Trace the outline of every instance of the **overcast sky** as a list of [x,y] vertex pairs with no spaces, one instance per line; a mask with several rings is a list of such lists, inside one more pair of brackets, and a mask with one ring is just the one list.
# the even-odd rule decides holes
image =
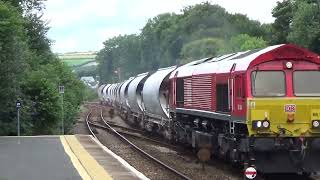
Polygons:
[[[46,5],[46,9],[44,12],[44,18],[49,21],[50,28],[48,35],[50,39],[54,40],[53,52],[66,52],[99,50],[103,47],[102,43],[107,39],[122,34],[126,34],[139,33],[149,18],[153,17],[161,13],[170,12],[179,13],[183,7],[200,3],[205,0],[47,0]],[[218,4],[226,9],[229,13],[240,13],[245,14],[251,19],[257,20],[263,23],[268,23],[273,22],[271,12],[273,8],[278,0],[210,0],[214,4]]]

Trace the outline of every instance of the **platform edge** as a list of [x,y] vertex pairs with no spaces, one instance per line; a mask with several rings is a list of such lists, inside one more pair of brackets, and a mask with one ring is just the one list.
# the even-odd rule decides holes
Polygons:
[[112,156],[116,159],[124,166],[137,176],[139,179],[144,180],[151,180],[142,173],[137,170],[133,167],[127,162],[119,156],[113,152],[105,146],[98,140],[94,138],[94,137],[90,135],[91,138],[106,152]]
[[92,180],[88,173],[82,165],[77,157],[73,152],[67,142],[64,136],[60,136],[60,140],[65,152],[69,157],[73,165],[78,172],[82,179],[85,180]]
[[112,176],[98,163],[82,145],[77,139],[74,135],[66,135],[64,136],[71,149],[73,152],[77,157],[82,165],[86,170],[90,176],[93,180],[113,180]]

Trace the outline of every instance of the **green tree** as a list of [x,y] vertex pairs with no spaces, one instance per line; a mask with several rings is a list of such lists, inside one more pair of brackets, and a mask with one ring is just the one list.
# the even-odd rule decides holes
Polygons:
[[246,34],[239,34],[239,35],[232,37],[230,41],[230,46],[233,52],[249,50],[252,49],[263,48],[267,46],[267,42],[260,37],[252,37]]
[[75,76],[68,67],[64,66],[54,55],[51,51],[50,46],[50,41],[46,35],[48,29],[46,23],[41,20],[41,16],[37,15],[42,13],[43,5],[43,1],[33,0],[9,0],[5,1],[0,1],[0,78],[0,127],[6,127],[0,129],[0,135],[16,135],[16,113],[15,104],[16,100],[22,101],[21,116],[21,120],[22,134],[26,135],[37,134],[55,134],[60,132],[60,124],[62,116],[61,99],[58,93],[58,86],[63,84],[66,88],[64,103],[64,108],[66,112],[64,115],[66,130],[69,130],[74,122],[79,109],[79,106],[84,96],[84,86]]
[[251,20],[245,15],[239,14],[229,14],[223,7],[206,2],[199,4],[182,9],[181,14],[167,13],[158,15],[148,20],[148,21],[142,29],[141,33],[137,35],[129,35],[116,37],[105,41],[104,47],[98,54],[97,59],[100,64],[98,70],[102,82],[111,82],[118,81],[118,77],[114,72],[117,68],[121,67],[122,77],[127,78],[138,73],[155,70],[161,67],[165,67],[177,64],[180,62],[187,62],[207,56],[211,56],[232,51],[233,47],[230,47],[230,39],[240,34],[246,34],[251,38],[241,45],[243,49],[259,47],[263,47],[267,45],[266,39],[271,36],[271,25],[267,24],[260,24],[260,22]]
[[272,30],[273,34],[271,44],[288,43],[293,43],[307,48],[320,54],[320,2],[317,0],[286,0],[282,2],[278,2],[277,6],[273,10],[273,15],[276,19],[272,26],[273,28]]
[[293,43],[298,44],[311,50],[320,53],[320,9],[319,11],[320,2],[318,1],[313,1],[299,0],[294,3],[296,4],[295,5],[293,19],[291,26],[291,31],[288,35],[288,40]]
[[31,115],[33,124],[33,131],[32,129],[33,134],[53,134],[57,133],[58,127],[58,122],[61,118],[61,115],[59,114],[61,106],[59,102],[59,93],[58,95],[56,84],[46,78],[47,73],[42,70],[38,70],[29,73],[25,80],[23,88],[24,93],[29,96],[33,103],[35,104],[32,110],[33,111]]
[[17,9],[12,6],[8,3],[4,3],[0,0],[0,75],[0,88],[1,86],[0,95],[0,127],[8,127],[6,128],[1,128],[0,133],[2,135],[7,134],[11,134],[15,132],[13,121],[15,117],[15,103],[17,99],[21,96],[21,92],[20,83],[25,73],[26,64],[24,60],[28,55],[26,43],[26,37],[24,31],[24,20],[22,16]]
[[281,2],[277,2],[277,6],[272,10],[272,14],[274,18],[276,18],[274,23],[272,25],[272,43],[276,44],[288,42],[287,37],[290,32],[290,24],[292,23],[293,15],[293,7],[292,0],[285,0]]
[[202,39],[194,41],[191,42],[184,45],[181,52],[181,56],[182,62],[179,63],[187,63],[193,60],[208,57],[212,57],[217,55],[220,50],[224,48],[224,43],[222,40],[213,38],[205,38],[207,39]]

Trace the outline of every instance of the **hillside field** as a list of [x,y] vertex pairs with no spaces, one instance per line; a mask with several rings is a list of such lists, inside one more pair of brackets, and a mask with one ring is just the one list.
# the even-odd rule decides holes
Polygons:
[[73,67],[76,66],[78,67],[95,61],[96,53],[97,52],[86,52],[84,53],[71,53],[59,54],[58,56],[61,61],[65,63],[69,66]]

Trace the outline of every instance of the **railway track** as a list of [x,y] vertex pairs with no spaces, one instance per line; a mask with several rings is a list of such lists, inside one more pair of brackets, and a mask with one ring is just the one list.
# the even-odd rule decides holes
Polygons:
[[[138,137],[138,136],[133,135],[133,133],[127,133],[124,131],[119,132],[113,128],[110,122],[109,123],[105,120],[103,116],[102,109],[101,110],[100,117],[102,121],[106,125],[100,125],[96,123],[94,123],[90,121],[90,117],[92,113],[93,109],[90,109],[90,110],[86,117],[85,121],[87,125],[89,131],[92,136],[98,139],[95,132],[97,132],[93,129],[93,125],[95,127],[101,128],[105,130],[109,130],[120,139],[127,144],[132,147],[142,155],[148,159],[158,164],[178,177],[182,179],[191,180],[191,178],[187,176],[170,166],[161,161],[145,151],[127,139],[124,135],[124,134],[132,136]],[[158,143],[160,143],[160,141],[156,141],[149,138],[144,137],[144,139]],[[125,129],[129,129],[133,130],[130,128],[122,128]],[[142,138],[142,136],[141,136],[138,138]],[[120,128],[119,125],[118,128]]]
[[[168,147],[172,148],[173,149],[181,149],[181,147],[172,145],[173,144],[166,143],[162,141],[151,138],[144,136],[139,133],[137,133],[133,130],[133,132],[130,132],[132,129],[124,127],[118,125],[115,127],[122,129],[122,128],[125,130],[116,130],[118,133],[124,136],[128,136],[139,139],[149,141],[153,143]],[[106,130],[112,130],[107,126],[96,123],[90,122],[89,120],[89,124],[94,127]],[[112,124],[108,124],[113,127],[114,125]]]
[[[122,130],[131,132],[136,133],[140,133],[141,134],[145,132],[143,131],[138,129],[125,127],[120,125],[115,124],[115,123],[110,121],[106,121],[109,125],[113,127],[120,128]],[[102,114],[101,116],[103,116]]]
[[93,130],[90,125],[89,123],[89,119],[92,113],[92,109],[90,109],[90,110],[86,117],[85,122],[91,135],[95,138],[97,139],[97,138],[94,132],[93,131]]
[[[127,139],[131,137],[145,141],[148,141],[152,143],[161,145],[173,148],[179,148],[171,144],[167,143],[144,136],[143,131],[137,129],[125,127],[118,125],[114,122],[108,121],[104,118],[102,109],[100,105],[96,104],[91,104],[89,113],[87,114],[85,122],[91,135],[98,139],[96,131],[97,132],[96,128],[100,129],[104,131],[110,131],[123,141],[136,150],[144,156],[159,164],[183,179],[192,179],[164,163],[143,150]],[[306,177],[298,175],[291,174],[287,175],[278,175],[265,176],[263,175],[255,179],[263,180],[272,179],[287,179],[316,180],[320,180],[319,175],[313,175],[310,177]],[[100,113],[99,117],[101,121],[90,121],[90,117],[93,111],[94,108],[97,114],[97,109],[100,109]],[[221,166],[218,162],[217,166]],[[94,116],[98,118],[97,115]],[[178,174],[174,172],[178,172]]]

